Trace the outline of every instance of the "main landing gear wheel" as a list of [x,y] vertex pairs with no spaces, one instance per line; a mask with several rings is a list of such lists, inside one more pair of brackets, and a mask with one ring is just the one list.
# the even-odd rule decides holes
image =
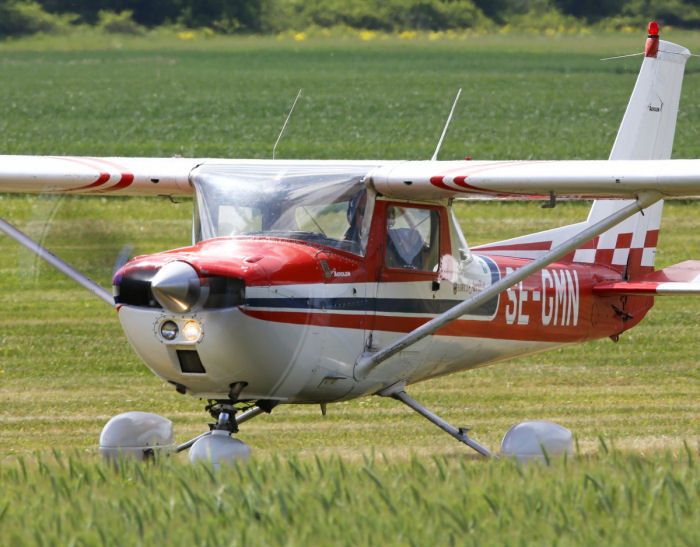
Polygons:
[[150,460],[158,453],[169,453],[175,448],[172,422],[166,418],[152,413],[133,411],[116,415],[108,421],[101,432],[99,449],[100,453],[107,461],[114,462],[118,461],[120,457],[134,459],[138,461]]

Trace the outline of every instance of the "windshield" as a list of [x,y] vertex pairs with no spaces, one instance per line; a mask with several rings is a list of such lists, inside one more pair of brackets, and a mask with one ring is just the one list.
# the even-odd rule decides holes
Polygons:
[[254,236],[284,238],[308,241],[359,254],[365,253],[373,200],[369,198],[364,177],[372,167],[362,166],[340,169],[331,165],[284,165],[273,163],[264,166],[259,163],[246,165],[203,165],[192,176],[196,196],[195,205],[194,240],[198,241],[219,237]]

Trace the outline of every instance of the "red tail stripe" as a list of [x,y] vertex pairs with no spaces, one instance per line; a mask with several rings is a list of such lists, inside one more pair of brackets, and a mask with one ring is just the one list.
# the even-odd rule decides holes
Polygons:
[[645,249],[639,248],[630,249],[630,251],[628,259],[628,263],[631,267],[635,268],[639,268],[641,266],[644,250]]
[[611,264],[613,259],[614,253],[614,249],[597,249],[595,255],[595,262],[605,264]]
[[631,247],[633,234],[631,233],[620,233],[617,237],[615,248],[618,249],[627,249]]
[[595,237],[595,238],[587,242],[578,248],[581,249],[597,249],[599,240],[599,237]]
[[659,230],[649,230],[646,234],[644,246],[647,248],[656,248],[658,242]]

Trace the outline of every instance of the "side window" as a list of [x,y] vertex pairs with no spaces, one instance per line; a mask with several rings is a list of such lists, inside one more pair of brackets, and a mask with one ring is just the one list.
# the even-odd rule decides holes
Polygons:
[[393,268],[426,271],[437,271],[439,260],[439,215],[436,210],[420,208],[397,206],[390,206],[387,211],[387,234],[385,262],[388,267]]

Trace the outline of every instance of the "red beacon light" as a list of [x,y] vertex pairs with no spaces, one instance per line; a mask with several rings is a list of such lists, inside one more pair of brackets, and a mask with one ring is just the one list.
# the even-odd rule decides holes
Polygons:
[[645,57],[656,57],[658,52],[659,42],[659,27],[657,21],[651,21],[648,26],[648,37],[646,42],[645,53]]
[[659,31],[659,27],[657,22],[655,21],[651,21],[648,26],[648,30],[649,38],[658,38]]

